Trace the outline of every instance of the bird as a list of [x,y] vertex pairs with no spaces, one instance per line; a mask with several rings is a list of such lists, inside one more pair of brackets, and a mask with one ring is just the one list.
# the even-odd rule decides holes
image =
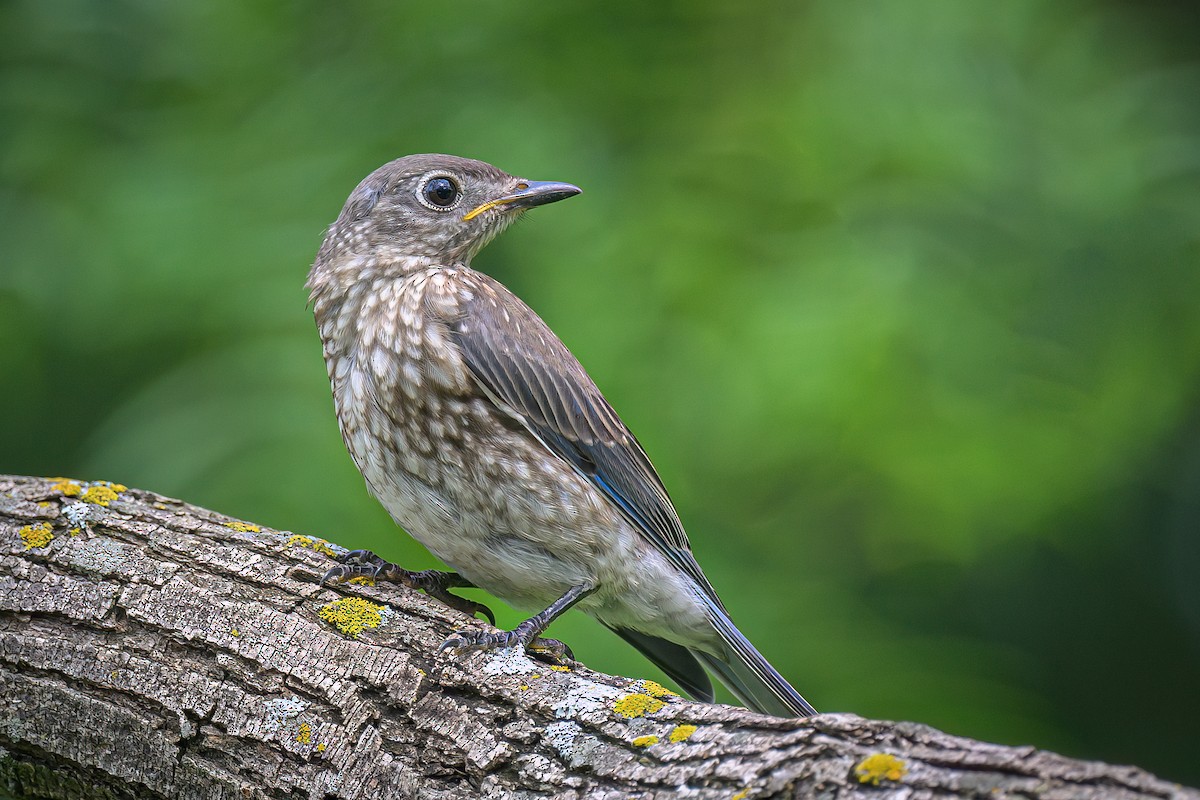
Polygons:
[[542,635],[551,622],[573,607],[587,613],[631,644],[696,700],[714,702],[710,670],[748,708],[774,716],[805,717],[818,713],[740,632],[696,560],[677,512],[648,455],[573,354],[534,311],[501,283],[471,266],[481,249],[528,210],[581,194],[572,183],[521,179],[482,161],[441,154],[417,154],[390,161],[362,179],[325,235],[305,283],[322,344],[341,436],[370,491],[401,528],[452,569],[409,571],[366,550],[351,551],[323,579],[337,581],[361,574],[387,578],[423,591],[468,614],[483,613],[495,625],[490,609],[449,590],[473,586],[533,615],[508,631],[468,626],[452,633],[439,650],[457,653],[515,647],[560,657],[569,649]]

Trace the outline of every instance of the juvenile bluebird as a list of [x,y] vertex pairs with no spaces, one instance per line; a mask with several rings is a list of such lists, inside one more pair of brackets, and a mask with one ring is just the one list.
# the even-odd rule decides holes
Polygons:
[[526,210],[581,193],[573,184],[519,179],[483,162],[445,155],[411,155],[383,165],[357,186],[325,237],[307,279],[343,439],[370,490],[398,524],[456,572],[410,572],[362,550],[352,554],[325,578],[370,574],[401,581],[471,614],[488,609],[447,591],[455,587],[481,587],[512,606],[538,612],[509,631],[470,629],[455,632],[441,648],[452,650],[553,646],[540,635],[555,618],[576,606],[622,636],[699,701],[714,700],[706,666],[749,708],[781,716],[808,716],[817,712],[738,631],[692,554],[683,526],[648,456],[574,356],[534,311],[499,282],[471,268],[473,256]]

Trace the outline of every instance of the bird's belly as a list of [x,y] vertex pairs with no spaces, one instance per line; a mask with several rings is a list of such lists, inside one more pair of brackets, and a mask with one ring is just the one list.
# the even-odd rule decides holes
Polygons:
[[714,635],[691,582],[644,540],[592,485],[556,459],[528,450],[526,459],[514,458],[526,445],[508,442],[503,459],[489,456],[487,447],[475,452],[481,456],[475,469],[459,470],[444,462],[423,464],[420,478],[403,469],[368,476],[373,492],[400,526],[446,564],[478,586],[516,608],[532,612],[542,610],[573,586],[592,585],[596,591],[581,602],[580,609],[614,626],[631,628],[682,643],[704,646]]

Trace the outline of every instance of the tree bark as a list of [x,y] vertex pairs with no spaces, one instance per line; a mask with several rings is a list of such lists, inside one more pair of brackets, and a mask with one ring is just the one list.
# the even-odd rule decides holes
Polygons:
[[581,665],[554,667],[513,651],[438,656],[437,646],[457,627],[483,624],[403,586],[317,585],[337,549],[322,540],[247,524],[176,500],[111,484],[0,476],[0,789],[18,797],[207,798],[724,798],[845,797],[1200,798],[1200,793],[1165,782],[1139,769],[1073,760],[1029,747],[1006,747],[951,736],[921,725],[830,714],[807,720],[770,718],[738,708],[689,702],[649,682],[594,673]]

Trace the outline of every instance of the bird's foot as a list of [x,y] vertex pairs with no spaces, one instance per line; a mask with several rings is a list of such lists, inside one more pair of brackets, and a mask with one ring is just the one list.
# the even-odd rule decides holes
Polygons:
[[385,560],[368,550],[353,550],[338,557],[339,565],[329,570],[319,583],[340,582],[359,577],[397,582],[410,588],[421,590],[445,604],[470,616],[482,613],[494,626],[495,617],[492,611],[485,605],[451,593],[448,588],[475,588],[471,582],[456,573],[434,570],[410,571]]
[[510,631],[489,631],[476,628],[459,630],[446,639],[439,648],[438,652],[450,651],[456,655],[471,651],[513,648],[520,647],[527,653],[561,663],[566,660],[574,660],[574,654],[567,645],[559,640],[541,637],[535,627],[527,624],[529,619]]

